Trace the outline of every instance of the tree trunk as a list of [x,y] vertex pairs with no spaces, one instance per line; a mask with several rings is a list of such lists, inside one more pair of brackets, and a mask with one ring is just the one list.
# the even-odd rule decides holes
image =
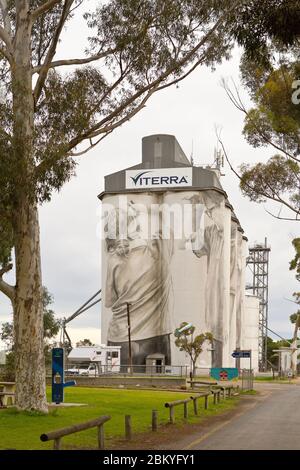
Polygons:
[[35,167],[33,142],[34,136],[34,103],[32,90],[31,31],[32,27],[28,0],[20,0],[16,3],[17,25],[16,34],[14,40],[14,62],[11,69],[12,77],[13,111],[14,120],[13,139],[13,153],[14,165],[18,169],[14,187],[13,227],[14,235],[16,278],[16,284],[14,300],[14,323],[16,366],[16,404],[19,409],[47,412],[47,408],[45,384],[45,368],[43,344],[43,313],[39,229],[37,199],[35,191],[34,172]]
[[194,379],[195,375],[196,361],[196,359],[192,359],[192,376]]
[[15,243],[16,277],[17,281],[14,305],[14,323],[16,366],[16,406],[23,410],[37,410],[43,412],[48,412],[46,399],[45,376],[45,366],[43,340],[43,321],[42,290],[39,235],[38,210],[35,203],[31,203],[28,199],[24,198],[15,219]]

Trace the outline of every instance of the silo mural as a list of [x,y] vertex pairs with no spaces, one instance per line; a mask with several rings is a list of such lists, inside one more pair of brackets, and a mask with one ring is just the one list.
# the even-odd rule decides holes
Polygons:
[[[224,235],[224,196],[214,191],[201,192],[189,191],[187,192],[168,192],[160,195],[143,193],[109,197],[104,199],[104,244],[103,257],[106,268],[103,276],[105,316],[109,317],[107,324],[107,344],[122,345],[124,362],[128,354],[127,348],[128,336],[127,303],[129,304],[133,355],[135,364],[144,364],[145,355],[154,351],[164,355],[167,363],[171,361],[170,335],[182,321],[191,321],[199,330],[212,331],[215,340],[214,362],[220,361],[222,355],[224,305],[223,296],[224,286],[223,257]],[[199,294],[202,290],[203,301],[199,303]]]
[[[172,316],[173,312],[173,298],[170,265],[174,249],[172,232],[170,238],[163,238],[159,228],[151,237],[147,230],[151,225],[159,227],[159,213],[150,212],[152,207],[157,207],[159,199],[155,194],[150,196],[140,194],[136,195],[128,195],[126,206],[123,198],[121,208],[117,197],[110,201],[111,206],[107,212],[104,226],[105,236],[105,247],[103,256],[106,260],[106,271],[104,275],[104,304],[107,311],[103,314],[110,317],[107,327],[107,344],[121,344],[124,364],[128,356],[127,346],[128,340],[128,329],[127,308],[129,308],[130,316],[133,358],[135,364],[144,364],[145,355],[152,353],[154,349],[165,356],[166,362],[170,362],[170,335],[173,330]],[[111,232],[116,228],[115,234]]]
[[243,266],[245,262],[243,251],[243,237],[242,233],[239,229],[237,232],[237,284],[236,289],[237,295],[236,300],[237,298],[236,305],[236,347],[241,348],[241,344],[243,323],[243,301],[245,293],[245,288],[243,274]]
[[213,335],[215,343],[200,356],[200,366],[232,366],[231,352],[241,343],[244,287],[242,276],[244,259],[242,234],[236,222],[231,220],[232,210],[214,170],[192,167],[174,137],[161,135],[143,138],[143,164],[106,177],[105,191],[100,195],[103,205],[102,278],[103,297],[101,326],[103,343],[121,346],[121,364],[128,364],[128,314],[130,321],[131,344],[133,365],[145,365],[148,356],[159,355],[165,363],[175,365],[186,364],[188,358],[175,347],[173,331],[184,321],[191,322],[196,328],[197,333],[210,331]]
[[238,272],[238,225],[236,220],[232,219],[231,226],[231,244],[230,267],[230,320],[229,324],[230,332],[230,348],[231,352],[235,350],[237,346],[236,342],[237,320],[237,306]]

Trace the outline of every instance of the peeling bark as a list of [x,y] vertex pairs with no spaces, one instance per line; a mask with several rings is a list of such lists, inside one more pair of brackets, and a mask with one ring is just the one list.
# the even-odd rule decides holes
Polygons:
[[15,288],[14,307],[14,323],[16,366],[16,406],[20,409],[47,412],[43,339],[43,321],[42,288],[38,211],[33,181],[34,165],[33,141],[34,131],[34,104],[32,92],[31,35],[31,20],[28,0],[19,0],[17,10],[17,32],[14,40],[15,44],[14,65],[11,70],[12,74],[13,107],[14,117],[14,134],[13,143],[15,164],[19,171],[19,176],[16,176],[13,215],[13,222],[16,275],[17,283]]
[[15,240],[16,274],[18,281],[16,287],[14,307],[14,326],[16,361],[16,406],[23,410],[36,410],[47,413],[45,377],[45,368],[43,338],[43,318],[40,250],[38,215],[37,207],[25,197],[20,206],[16,215],[15,228]]

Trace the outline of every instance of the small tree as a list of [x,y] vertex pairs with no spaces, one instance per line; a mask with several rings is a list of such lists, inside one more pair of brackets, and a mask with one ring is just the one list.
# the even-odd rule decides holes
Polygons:
[[80,341],[76,343],[76,347],[89,346],[95,346],[90,339],[84,338],[86,339],[80,340]]
[[174,333],[177,337],[175,341],[175,345],[179,348],[180,351],[184,351],[190,356],[192,364],[192,376],[196,375],[195,374],[196,361],[203,350],[203,344],[208,340],[212,345],[213,339],[213,335],[209,332],[203,333],[194,337],[195,327],[191,326],[187,329],[181,332],[179,331],[189,324],[184,321]]

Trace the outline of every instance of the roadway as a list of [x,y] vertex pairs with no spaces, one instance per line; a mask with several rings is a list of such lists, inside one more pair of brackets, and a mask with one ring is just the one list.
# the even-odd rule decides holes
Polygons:
[[300,450],[300,385],[286,384],[279,385],[267,384],[254,384],[260,393],[256,396],[250,398],[244,397],[240,399],[245,401],[238,410],[218,423],[201,430],[199,425],[199,431],[185,437],[168,447],[173,449],[198,450]]

